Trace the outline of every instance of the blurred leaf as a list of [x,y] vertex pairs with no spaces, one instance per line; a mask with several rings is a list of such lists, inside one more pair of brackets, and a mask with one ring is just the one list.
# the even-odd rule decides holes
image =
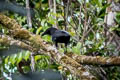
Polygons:
[[80,54],[80,49],[82,45],[79,41],[75,47],[72,47],[73,52],[79,54]]
[[17,55],[16,54],[10,57],[10,62],[14,65],[16,62]]
[[5,59],[5,63],[6,65],[9,61],[9,57],[8,55]]
[[39,27],[36,32],[37,36],[39,34],[42,29],[42,27]]
[[117,12],[116,17],[115,19],[118,24],[120,24],[120,13],[118,13]]
[[26,51],[22,54],[24,54],[24,59],[27,61],[30,57],[30,52],[28,51]]
[[41,22],[41,25],[44,26],[46,20],[44,18]]
[[95,43],[92,41],[88,41],[88,39],[85,43],[85,45],[89,45]]
[[22,53],[21,51],[18,55],[17,64],[21,61],[23,57],[22,58]]
[[40,60],[42,58],[40,57],[42,56],[38,55],[36,56],[35,57],[35,61]]
[[42,37],[44,38],[43,39],[47,42],[52,42],[51,37],[52,36],[46,35]]

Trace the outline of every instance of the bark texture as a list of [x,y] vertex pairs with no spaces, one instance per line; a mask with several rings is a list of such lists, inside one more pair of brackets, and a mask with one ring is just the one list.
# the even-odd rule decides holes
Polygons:
[[[51,58],[55,61],[68,68],[72,74],[77,76],[82,80],[97,80],[97,78],[90,73],[89,70],[87,70],[84,66],[80,64],[76,61],[70,57],[67,56],[62,53],[58,52],[54,47],[50,45],[45,43],[41,38],[39,35],[35,35],[24,29],[22,29],[22,28],[15,20],[8,17],[2,14],[0,14],[0,23],[10,31],[9,37],[10,36],[12,37],[10,38],[4,36],[4,37],[1,36],[0,38],[0,42],[1,44],[3,40],[4,43],[9,42],[8,44],[9,46],[11,42],[9,41],[13,41],[12,38],[15,39],[13,38],[20,40],[24,40],[24,43],[32,47],[32,51],[31,48],[28,48],[28,50],[31,49],[29,50],[34,52],[34,50],[35,48],[35,52],[42,54],[43,53],[48,55],[52,57]],[[7,39],[6,40],[6,42],[4,42],[3,38]],[[12,40],[9,40],[10,39]]]

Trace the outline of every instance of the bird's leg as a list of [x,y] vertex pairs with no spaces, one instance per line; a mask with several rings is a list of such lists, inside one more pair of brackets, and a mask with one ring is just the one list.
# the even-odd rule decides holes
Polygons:
[[58,43],[56,42],[55,41],[55,45],[58,51]]
[[53,46],[55,50],[56,53],[58,49],[57,45],[58,46],[59,45],[55,42],[54,41],[55,46],[54,44]]

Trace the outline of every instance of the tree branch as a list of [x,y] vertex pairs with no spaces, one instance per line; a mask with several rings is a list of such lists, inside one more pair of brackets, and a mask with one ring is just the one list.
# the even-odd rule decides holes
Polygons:
[[[29,43],[30,47],[31,45],[33,49],[34,48],[38,51],[42,50],[43,51],[53,59],[57,62],[68,68],[69,68],[70,72],[74,75],[79,76],[80,79],[85,80],[97,80],[97,78],[90,73],[85,67],[77,62],[73,59],[65,55],[64,55],[56,50],[54,47],[48,44],[44,43],[42,39],[41,39],[39,35],[34,35],[28,31],[24,29],[23,30],[19,24],[18,26],[18,24],[15,20],[11,19],[8,17],[2,14],[0,14],[0,24],[1,22],[4,26],[4,27],[8,28],[11,33],[9,35],[14,37],[20,39],[24,40],[27,45]],[[28,43],[26,43],[27,41]]]
[[79,56],[72,53],[69,53],[67,56],[71,57],[73,59],[79,63],[79,64],[83,64],[94,65],[100,65],[105,67],[108,66],[120,66],[120,57],[114,57],[116,56],[112,57],[107,57],[95,56],[91,56],[79,55]]

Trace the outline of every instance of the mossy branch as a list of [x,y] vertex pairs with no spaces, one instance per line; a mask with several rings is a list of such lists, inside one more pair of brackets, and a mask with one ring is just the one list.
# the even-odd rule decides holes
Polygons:
[[79,55],[79,56],[72,53],[69,53],[67,56],[71,57],[73,59],[79,63],[79,64],[83,64],[94,65],[100,65],[104,67],[116,66],[120,66],[120,57],[118,56],[108,57],[94,56],[93,56]]
[[[33,49],[34,48],[36,48],[36,50],[40,51],[38,50],[42,50],[43,51],[54,59],[54,60],[62,65],[68,67],[72,74],[73,74],[77,76],[80,76],[78,77],[82,80],[97,80],[97,78],[90,73],[85,67],[84,69],[84,66],[80,64],[76,61],[70,57],[66,56],[67,55],[62,55],[62,53],[58,52],[55,48],[48,44],[44,43],[42,39],[41,39],[39,35],[35,35],[24,29],[22,29],[22,28],[15,20],[11,19],[8,17],[2,14],[0,14],[0,23],[4,25],[4,27],[9,28],[7,29],[11,32],[10,33],[9,35],[14,37],[13,38],[21,39],[25,41],[26,42],[29,42],[30,47],[31,45]],[[29,44],[27,43],[25,43],[27,44]]]

